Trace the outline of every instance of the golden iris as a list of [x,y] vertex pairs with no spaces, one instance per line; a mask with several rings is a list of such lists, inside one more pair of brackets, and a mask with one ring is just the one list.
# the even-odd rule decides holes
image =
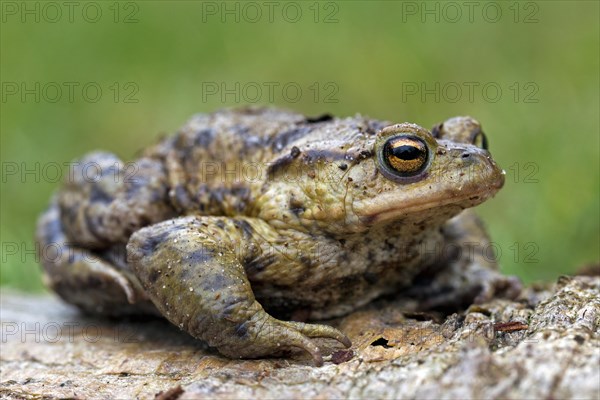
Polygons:
[[411,136],[397,136],[389,139],[385,144],[383,150],[384,159],[390,168],[404,176],[412,176],[421,172],[427,164],[428,156],[428,148],[424,141],[417,137]]

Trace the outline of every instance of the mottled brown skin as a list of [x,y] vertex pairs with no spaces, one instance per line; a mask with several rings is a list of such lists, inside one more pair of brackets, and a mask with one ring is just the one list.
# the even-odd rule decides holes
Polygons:
[[[47,282],[61,297],[87,311],[114,314],[157,312],[179,327],[231,357],[257,357],[278,354],[293,347],[308,350],[317,365],[323,364],[321,352],[311,337],[332,338],[350,347],[350,341],[339,331],[329,326],[279,320],[299,312],[314,320],[343,315],[383,294],[398,293],[418,299],[425,308],[459,306],[500,294],[513,295],[519,288],[517,280],[497,274],[496,262],[482,252],[489,241],[478,219],[465,209],[485,201],[503,186],[504,176],[485,148],[487,144],[478,122],[466,116],[452,119],[435,127],[432,133],[414,124],[391,124],[358,116],[342,119],[325,116],[313,119],[279,109],[243,108],[195,116],[175,135],[149,149],[129,168],[110,153],[91,153],[73,167],[71,175],[38,222],[37,239],[43,250],[55,245],[62,250],[56,255],[42,252]],[[424,163],[399,149],[400,164],[387,164],[389,144],[399,136],[421,147]],[[410,176],[393,168],[407,162],[422,169]]]

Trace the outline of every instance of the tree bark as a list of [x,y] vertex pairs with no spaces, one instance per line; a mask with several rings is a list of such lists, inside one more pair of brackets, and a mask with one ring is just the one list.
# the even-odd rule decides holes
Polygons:
[[53,297],[4,292],[1,297],[2,339],[0,361],[0,398],[158,398],[162,399],[223,398],[489,398],[600,399],[600,277],[560,277],[552,289],[527,288],[516,301],[496,299],[486,304],[472,306],[464,312],[444,317],[430,313],[404,313],[393,300],[381,300],[346,317],[331,322],[347,333],[353,343],[351,350],[342,350],[329,340],[319,343],[331,352],[322,368],[313,367],[310,357],[300,352],[291,354],[288,359],[234,360],[225,358],[161,319],[106,320],[85,316]]

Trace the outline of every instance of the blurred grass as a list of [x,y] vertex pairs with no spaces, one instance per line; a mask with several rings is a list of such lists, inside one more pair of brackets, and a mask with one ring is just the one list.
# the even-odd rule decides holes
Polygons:
[[[58,183],[49,182],[50,170],[41,170],[50,163],[65,163],[93,149],[107,149],[126,159],[161,134],[174,131],[193,113],[211,111],[221,107],[247,104],[254,91],[236,101],[233,96],[208,95],[201,90],[206,82],[224,83],[229,88],[255,81],[265,90],[257,103],[283,106],[313,115],[328,112],[348,116],[358,112],[380,119],[415,122],[428,127],[450,116],[470,114],[482,121],[495,159],[507,170],[507,184],[497,197],[480,207],[499,251],[503,270],[528,280],[553,279],[560,274],[574,272],[581,264],[599,261],[599,146],[599,3],[594,1],[499,3],[502,13],[497,23],[488,22],[481,13],[486,3],[479,3],[470,23],[464,3],[451,2],[462,7],[462,17],[454,24],[452,11],[437,2],[343,2],[318,4],[318,23],[314,22],[315,3],[298,3],[303,14],[297,23],[286,22],[281,11],[286,4],[277,2],[273,22],[268,22],[265,3],[257,2],[264,14],[255,24],[235,15],[206,15],[206,6],[225,7],[220,3],[150,1],[119,3],[119,22],[137,6],[136,23],[114,23],[113,2],[97,2],[103,14],[97,23],[86,22],[81,13],[83,2],[70,23],[65,12],[57,23],[35,18],[9,15],[4,8],[0,42],[3,95],[1,106],[1,155],[3,168],[0,212],[2,251],[0,284],[31,290],[42,288],[32,242],[35,221]],[[98,102],[86,101],[77,88],[72,103],[65,92],[57,102],[6,94],[6,85],[13,82],[26,85],[72,82],[97,82],[104,91]],[[279,89],[275,91],[274,101],[269,101],[265,82],[297,83],[304,92],[297,102],[288,102]],[[406,94],[407,84],[434,88],[437,83],[448,91],[435,100],[434,95]],[[406,6],[435,8],[440,7],[439,23],[433,15],[408,15]],[[4,169],[14,162],[21,169],[40,166],[39,174],[11,175]],[[125,82],[134,82],[138,86],[137,103],[125,103]],[[503,90],[497,102],[487,98],[480,88],[490,83]],[[332,103],[324,101],[330,81],[339,89]],[[121,92],[115,103],[110,86],[117,81]],[[471,100],[465,82],[478,83]],[[464,89],[455,102],[454,82]],[[336,23],[322,23],[333,10]],[[522,23],[532,11],[537,22]],[[316,81],[320,90],[317,100],[311,87]],[[243,7],[243,3],[229,2],[227,8]]]

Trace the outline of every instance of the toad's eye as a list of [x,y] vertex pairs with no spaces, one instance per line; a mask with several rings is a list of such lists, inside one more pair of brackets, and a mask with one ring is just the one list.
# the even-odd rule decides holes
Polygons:
[[488,150],[488,142],[487,138],[483,132],[484,131],[478,130],[475,134],[475,135],[472,141],[473,144],[485,150]]
[[415,136],[402,135],[390,138],[384,145],[382,151],[382,160],[388,168],[390,172],[401,177],[409,177],[414,176],[422,172],[428,164],[429,152],[426,143],[421,139]]

